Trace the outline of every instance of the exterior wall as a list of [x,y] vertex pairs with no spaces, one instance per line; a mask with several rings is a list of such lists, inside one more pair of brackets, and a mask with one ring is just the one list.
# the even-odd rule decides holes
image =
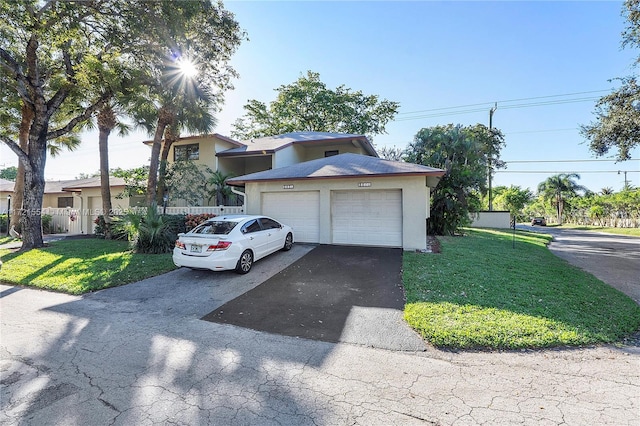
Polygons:
[[[80,222],[80,232],[84,234],[92,234],[95,227],[94,221],[102,212],[102,204],[101,189],[97,187],[95,188],[87,188],[83,189],[81,194],[73,193],[74,197],[74,209],[78,209],[79,215],[78,219]],[[120,199],[116,198],[117,194],[123,191],[124,187],[111,187],[112,196],[111,201],[112,205],[112,209],[124,211],[130,207],[129,198],[124,198]]]
[[218,168],[218,159],[215,154],[228,149],[236,147],[236,146],[226,141],[218,139],[214,137],[209,137],[205,138],[189,138],[175,142],[171,147],[169,152],[168,161],[169,163],[173,163],[174,159],[174,150],[176,146],[195,144],[199,144],[199,159],[193,162],[199,165],[205,165],[209,167],[215,172]]
[[279,168],[299,163],[305,161],[304,156],[304,148],[298,145],[294,144],[275,152],[273,158],[272,168]]
[[[245,190],[247,195],[246,210],[248,214],[261,214],[261,192],[313,191],[320,191],[320,244],[331,244],[333,240],[331,232],[331,192],[335,190],[353,190],[360,191],[390,189],[402,189],[403,232],[403,249],[408,250],[423,250],[427,248],[426,233],[426,220],[429,215],[429,189],[425,184],[425,177],[419,177],[375,178],[361,177],[360,178],[338,179],[315,179],[292,181],[279,181],[247,183]],[[371,187],[361,187],[357,185],[362,182],[371,182]],[[293,185],[292,189],[283,190],[283,185]]]
[[491,228],[506,229],[510,228],[511,216],[510,211],[483,211],[471,215],[472,222],[471,227],[484,228]]
[[354,146],[351,142],[338,145],[312,146],[308,146],[304,148],[303,158],[300,162],[304,161],[308,161],[325,157],[325,151],[331,151],[335,150],[339,151],[339,154],[350,153],[365,155],[370,155],[360,146]]

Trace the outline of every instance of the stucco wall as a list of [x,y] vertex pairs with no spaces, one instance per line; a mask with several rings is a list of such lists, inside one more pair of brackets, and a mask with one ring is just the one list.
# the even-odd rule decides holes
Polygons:
[[[425,178],[421,177],[378,178],[318,179],[253,183],[248,183],[245,189],[247,196],[246,205],[248,214],[261,214],[261,192],[320,191],[320,244],[331,244],[333,240],[331,229],[331,190],[349,190],[360,191],[390,189],[402,189],[403,233],[403,249],[408,250],[419,250],[426,249],[426,220],[429,216],[429,189],[425,184]],[[361,182],[370,182],[371,186],[364,188],[357,186]],[[283,189],[283,185],[293,185],[293,189]]]
[[510,228],[511,215],[509,211],[483,211],[471,215],[472,222],[471,226],[479,228],[491,228],[506,229]]

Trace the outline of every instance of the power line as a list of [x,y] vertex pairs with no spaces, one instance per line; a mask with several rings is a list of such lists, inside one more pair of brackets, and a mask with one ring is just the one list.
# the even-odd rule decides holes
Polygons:
[[544,99],[562,97],[579,95],[596,93],[607,92],[611,91],[611,89],[601,89],[603,90],[586,91],[563,94],[550,95],[534,97],[520,98],[506,100],[487,102],[472,104],[463,105],[450,107],[444,107],[429,109],[415,111],[405,112],[401,112],[397,115],[414,114],[426,112],[440,111],[444,110],[474,107],[485,105],[495,104],[495,102],[501,103],[505,103]]
[[[600,97],[587,97],[583,98],[580,98],[540,102],[524,103],[512,105],[501,105],[501,109],[509,109],[524,108],[540,106],[558,105],[565,104],[583,102],[596,100]],[[438,112],[410,117],[405,117],[399,118],[393,121],[407,121],[419,119],[432,118],[455,115],[475,113],[478,112],[485,112],[487,107],[479,108],[457,111],[443,112]]]
[[640,170],[625,170],[627,171],[617,170],[585,171],[577,171],[573,170],[557,171],[549,170],[551,171],[525,171],[503,170],[494,170],[495,173],[507,173],[530,174],[559,174],[568,173],[587,174],[610,173],[626,172],[629,173],[640,173]]
[[[557,163],[578,162],[618,162],[614,159],[586,159],[582,160],[576,159],[572,159],[570,160],[517,160],[503,161],[506,163]],[[627,161],[636,161],[640,160],[640,159],[631,159]]]

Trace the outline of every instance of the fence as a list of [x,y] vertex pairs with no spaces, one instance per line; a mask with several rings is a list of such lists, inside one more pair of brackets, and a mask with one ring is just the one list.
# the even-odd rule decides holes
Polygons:
[[[80,234],[93,233],[94,219],[103,212],[92,209],[83,209],[83,210],[68,208],[43,208],[41,212],[42,216],[46,215],[51,216],[51,219],[48,231],[53,234]],[[165,213],[169,215],[176,214],[198,214],[209,213],[218,216],[226,214],[239,214],[244,213],[244,206],[216,206],[194,207],[166,207],[166,211],[162,206],[158,206],[158,212],[162,214]],[[137,207],[130,210],[144,211],[145,207]],[[123,210],[115,213],[119,214],[123,214],[127,212]]]

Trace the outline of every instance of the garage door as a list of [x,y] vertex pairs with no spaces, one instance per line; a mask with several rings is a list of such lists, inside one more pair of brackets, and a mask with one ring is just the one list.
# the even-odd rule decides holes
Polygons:
[[262,213],[292,227],[295,235],[295,241],[302,242],[319,243],[319,191],[300,191],[298,192],[286,192],[262,193]]
[[402,190],[363,190],[361,191],[331,191],[332,233],[333,243],[342,244],[402,247]]

